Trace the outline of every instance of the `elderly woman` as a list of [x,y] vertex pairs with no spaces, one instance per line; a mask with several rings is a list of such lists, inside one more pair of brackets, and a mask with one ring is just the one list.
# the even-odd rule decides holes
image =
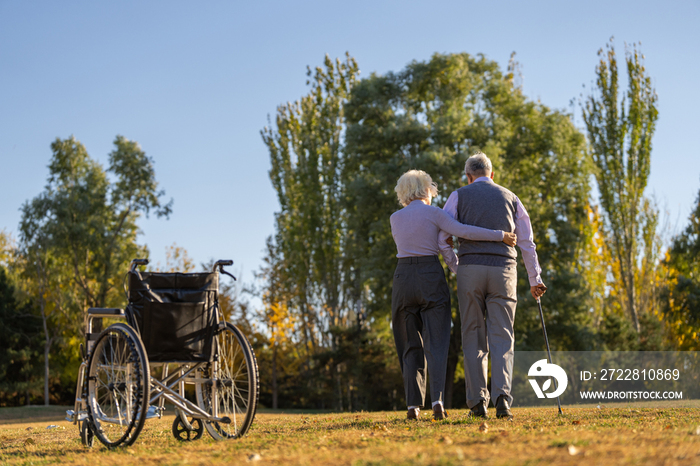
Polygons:
[[450,296],[443,269],[436,254],[455,254],[451,248],[438,250],[438,234],[441,230],[455,236],[471,240],[504,242],[509,245],[514,246],[517,238],[511,233],[486,229],[459,223],[441,209],[431,206],[431,199],[437,195],[437,187],[428,174],[419,170],[410,170],[399,178],[395,191],[403,208],[392,215],[390,219],[392,232],[398,251],[398,261],[393,281],[392,304],[392,324],[396,347],[403,376],[408,413],[407,419],[417,419],[425,400],[426,378],[426,359],[430,374],[430,382],[434,420],[446,419],[443,401],[451,325],[451,313]]

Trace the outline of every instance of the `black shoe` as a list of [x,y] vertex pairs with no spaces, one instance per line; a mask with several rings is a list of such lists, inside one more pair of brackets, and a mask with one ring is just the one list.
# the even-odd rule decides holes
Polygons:
[[408,409],[407,414],[407,419],[410,420],[416,420],[420,418],[420,408],[411,408],[413,409]]
[[471,410],[469,414],[469,417],[473,417],[488,418],[487,411],[487,403],[485,400],[481,400],[478,404],[471,408]]
[[433,418],[437,421],[447,419],[448,415],[442,404],[437,404],[432,408],[433,410]]
[[496,403],[496,417],[500,419],[501,418],[507,418],[512,419],[513,417],[512,413],[511,413],[509,404],[505,395],[500,395]]

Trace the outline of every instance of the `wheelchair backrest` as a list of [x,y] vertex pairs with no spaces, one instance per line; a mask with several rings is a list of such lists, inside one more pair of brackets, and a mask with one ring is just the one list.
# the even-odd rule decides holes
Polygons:
[[126,314],[130,324],[139,332],[147,352],[147,358],[152,362],[211,361],[214,330],[218,323],[218,315],[217,310],[219,273],[159,273],[134,271],[129,273],[128,303]]

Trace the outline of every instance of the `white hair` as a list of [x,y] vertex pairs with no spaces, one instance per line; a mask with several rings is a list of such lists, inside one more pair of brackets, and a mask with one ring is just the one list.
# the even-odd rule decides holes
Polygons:
[[400,177],[395,188],[400,205],[406,206],[415,200],[428,198],[429,196],[433,197],[437,196],[438,191],[437,186],[429,175],[425,172],[421,170],[409,170]]
[[492,164],[489,158],[485,154],[481,152],[477,152],[467,159],[465,166],[465,174],[475,176],[490,176],[492,169]]

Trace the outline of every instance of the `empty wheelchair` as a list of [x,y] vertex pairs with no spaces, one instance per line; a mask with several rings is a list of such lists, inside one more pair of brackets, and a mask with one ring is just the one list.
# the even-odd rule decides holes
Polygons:
[[[221,273],[236,279],[223,269],[234,261],[217,261],[211,273],[162,273],[140,272],[136,266],[148,264],[146,259],[132,261],[128,274],[127,309],[89,308],[86,320],[86,349],[79,371],[74,410],[67,411],[67,419],[78,425],[83,443],[91,447],[95,437],[107,447],[128,446],[136,440],[147,419],[161,417],[167,401],[175,407],[176,415],[172,428],[173,435],[180,440],[194,440],[200,438],[204,430],[216,440],[240,438],[249,430],[255,416],[259,392],[259,382],[257,362],[249,342],[236,326],[226,321],[219,304],[219,279]],[[113,324],[100,333],[93,333],[94,318],[118,318],[126,321]]]

